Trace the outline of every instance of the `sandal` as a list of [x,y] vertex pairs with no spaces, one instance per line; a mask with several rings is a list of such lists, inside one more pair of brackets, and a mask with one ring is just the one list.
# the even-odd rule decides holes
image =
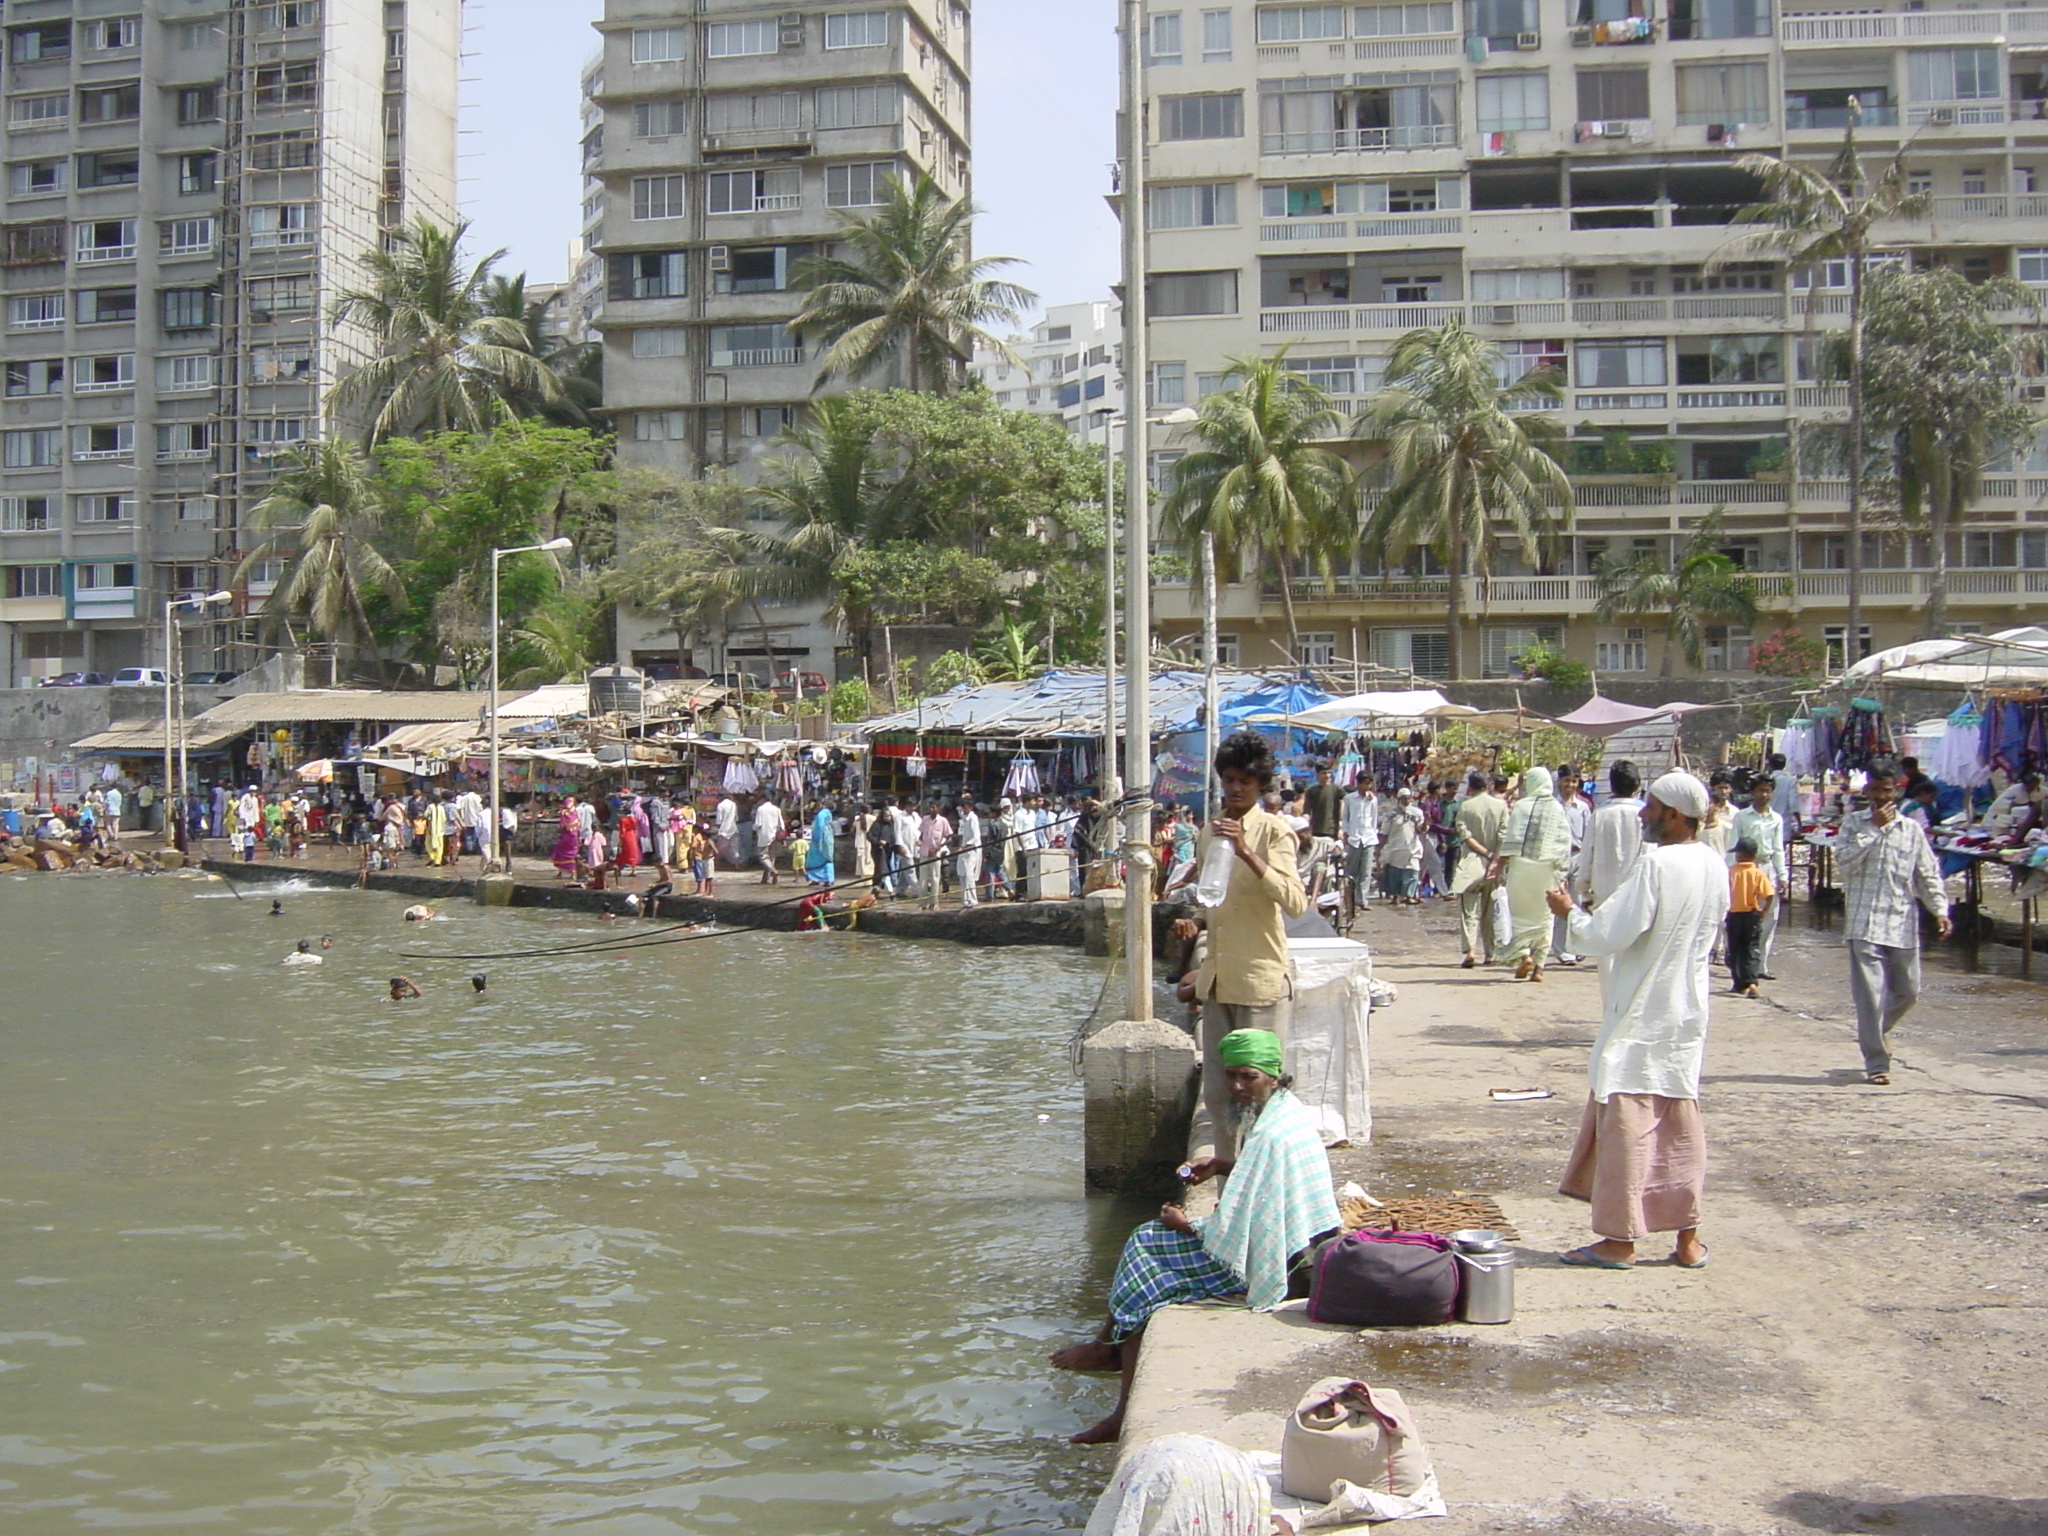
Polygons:
[[1592,1252],[1589,1247],[1583,1246],[1559,1254],[1559,1263],[1565,1266],[1617,1271],[1632,1270],[1635,1266],[1633,1261],[1620,1261],[1604,1258]]
[[1889,1074],[1885,1072],[1867,1073],[1866,1084],[1877,1086],[1889,1086],[1891,1082]]
[[1699,1258],[1689,1263],[1678,1260],[1674,1254],[1671,1262],[1674,1267],[1690,1270],[1697,1270],[1707,1268],[1711,1255],[1710,1251],[1703,1250]]
[[1532,968],[1531,958],[1525,955],[1517,963],[1514,975],[1516,980],[1525,980],[1529,975]]

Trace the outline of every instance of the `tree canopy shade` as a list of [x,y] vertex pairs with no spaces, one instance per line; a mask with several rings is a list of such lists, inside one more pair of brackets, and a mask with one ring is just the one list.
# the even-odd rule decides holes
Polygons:
[[1356,541],[1351,472],[1338,455],[1319,444],[1334,435],[1342,422],[1325,392],[1287,365],[1285,351],[1273,358],[1232,358],[1222,389],[1202,400],[1196,421],[1185,429],[1199,445],[1173,464],[1174,481],[1163,508],[1164,536],[1192,557],[1206,534],[1212,539],[1219,571],[1227,577],[1270,566],[1280,585],[1291,656],[1299,658],[1300,644],[1292,578],[1304,567],[1327,572],[1333,555]]
[[528,409],[557,403],[563,395],[558,377],[537,357],[524,318],[492,311],[492,272],[502,250],[467,266],[460,246],[469,226],[442,227],[422,217],[361,256],[371,286],[342,293],[336,303],[335,320],[367,330],[375,356],[336,382],[328,397],[335,408],[365,420],[369,441],[454,430],[481,432]]
[[891,179],[883,205],[869,217],[839,210],[835,215],[844,231],[834,254],[804,257],[794,272],[796,286],[809,291],[791,328],[824,345],[819,383],[835,378],[853,380],[893,367],[911,391],[954,392],[978,343],[1012,357],[1008,346],[984,327],[997,322],[1016,323],[1037,295],[991,274],[1016,264],[1015,258],[970,256],[973,205],[948,199],[922,172],[913,180]]
[[1463,578],[1470,570],[1488,576],[1504,530],[1532,567],[1540,565],[1560,534],[1570,527],[1574,502],[1569,478],[1552,453],[1562,438],[1556,422],[1532,411],[1561,397],[1561,383],[1553,370],[1535,369],[1503,384],[1507,364],[1498,348],[1452,321],[1439,328],[1414,330],[1403,336],[1390,357],[1385,385],[1358,419],[1357,436],[1382,450],[1385,488],[1369,507],[1364,520],[1364,549],[1377,560],[1405,561],[1418,546],[1433,549],[1449,571],[1448,662],[1452,678],[1462,675]]
[[1923,630],[1930,639],[1947,633],[1949,536],[1979,493],[1986,469],[2031,449],[2038,422],[2033,409],[2013,397],[2013,385],[2028,361],[2021,339],[1995,317],[2002,312],[2017,313],[2038,324],[2041,302],[2031,290],[2008,278],[1973,284],[1951,269],[1893,269],[1872,274],[1865,298],[1863,368],[1866,424],[1890,457],[1902,512],[1926,530],[1932,563]]
[[1867,441],[1864,428],[1863,301],[1873,227],[1881,221],[1915,218],[1927,212],[1928,197],[1910,192],[1902,147],[1873,182],[1868,178],[1855,137],[1861,106],[1852,95],[1841,149],[1825,171],[1767,155],[1745,155],[1734,163],[1762,181],[1763,200],[1737,212],[1736,224],[1755,226],[1733,236],[1714,256],[1715,265],[1750,254],[1774,252],[1796,267],[1839,261],[1846,265],[1849,290],[1848,555],[1848,660],[1855,660],[1856,637],[1862,634],[1863,507]]
[[1690,664],[1698,668],[1704,654],[1705,626],[1714,619],[1753,625],[1760,613],[1755,583],[1721,550],[1725,507],[1718,507],[1706,517],[1682,547],[1675,562],[1656,550],[1645,550],[1628,561],[1600,569],[1602,592],[1596,608],[1596,620],[1605,625],[1621,615],[1663,614],[1666,628],[1660,676],[1670,677],[1674,650],[1682,651]]

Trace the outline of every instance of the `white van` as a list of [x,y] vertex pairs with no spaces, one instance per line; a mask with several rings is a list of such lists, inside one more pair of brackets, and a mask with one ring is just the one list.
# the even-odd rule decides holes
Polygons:
[[169,681],[163,669],[131,667],[118,670],[111,679],[111,687],[135,687],[164,688]]

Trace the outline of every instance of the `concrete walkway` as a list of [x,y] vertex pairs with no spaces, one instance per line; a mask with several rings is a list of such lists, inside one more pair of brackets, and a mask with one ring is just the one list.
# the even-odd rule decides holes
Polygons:
[[[1767,1002],[1716,997],[1704,1103],[1711,1142],[1706,1271],[1682,1272],[1666,1264],[1667,1243],[1638,1250],[1653,1261],[1628,1274],[1561,1269],[1555,1251],[1587,1240],[1583,1207],[1553,1192],[1577,1126],[1598,999],[1593,969],[1552,970],[1541,986],[1459,969],[1447,911],[1373,911],[1360,926],[1401,999],[1373,1017],[1375,1143],[1333,1161],[1379,1196],[1467,1189],[1495,1195],[1523,1234],[1517,1320],[1509,1326],[1358,1333],[1225,1309],[1175,1308],[1155,1319],[1145,1343],[1125,1446],[1174,1430],[1208,1433],[1248,1448],[1278,1449],[1280,1418],[1317,1375],[1352,1374],[1402,1390],[1422,1420],[1453,1514],[1430,1531],[1621,1536],[1726,1536],[1879,1530],[1923,1536],[2014,1536],[2048,1527],[2048,1167],[2048,1020],[2037,987],[1932,960],[1921,1007],[1901,1027],[1892,1089],[1862,1085],[1842,950],[1809,908],[1794,907]],[[1542,1084],[1552,1100],[1495,1105],[1488,1088]],[[2010,972],[2018,956],[2006,948],[1984,956]]]

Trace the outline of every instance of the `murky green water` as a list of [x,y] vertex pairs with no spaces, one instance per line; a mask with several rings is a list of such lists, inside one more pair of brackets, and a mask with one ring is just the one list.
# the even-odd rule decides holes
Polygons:
[[[1097,966],[1065,951],[963,949],[866,937],[737,936],[623,956],[488,963],[489,991],[472,994],[468,966],[397,960],[400,948],[495,948],[597,937],[588,918],[450,907],[448,921],[405,930],[392,896],[312,891],[287,894],[285,918],[211,884],[165,877],[0,882],[5,1004],[0,1009],[0,1527],[14,1536],[120,1529],[261,1533],[791,1533],[1062,1531],[1082,1524],[1103,1465],[1060,1441],[1102,1411],[1102,1388],[1046,1369],[1048,1343],[1086,1325],[1128,1214],[1081,1194],[1079,1096],[1064,1059],[1066,1031],[1097,995]],[[337,944],[317,971],[279,967],[294,939],[327,932]],[[428,989],[423,1002],[389,1005],[384,981],[404,969]]]

